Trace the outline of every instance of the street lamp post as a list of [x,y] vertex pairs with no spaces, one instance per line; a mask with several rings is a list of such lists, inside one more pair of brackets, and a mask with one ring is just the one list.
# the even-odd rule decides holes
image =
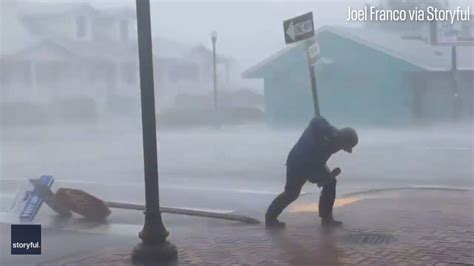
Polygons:
[[457,79],[457,52],[456,45],[453,45],[451,51],[451,82],[453,89],[453,110],[452,112],[453,120],[456,121],[459,119],[460,113],[462,103],[461,98],[459,95],[459,89]]
[[144,227],[138,236],[143,240],[132,250],[132,261],[135,263],[147,263],[151,262],[155,263],[173,260],[177,258],[177,251],[175,246],[167,241],[166,239],[169,234],[163,225],[160,211],[158,174],[155,109],[154,93],[153,70],[152,47],[151,30],[150,7],[149,0],[136,0],[139,62],[141,99],[143,142],[145,185],[145,198],[146,202],[145,211],[145,220]]
[[212,31],[211,33],[211,37],[213,48],[213,80],[214,98],[214,107],[216,111],[217,109],[217,81],[216,62],[216,47],[217,33],[216,31]]

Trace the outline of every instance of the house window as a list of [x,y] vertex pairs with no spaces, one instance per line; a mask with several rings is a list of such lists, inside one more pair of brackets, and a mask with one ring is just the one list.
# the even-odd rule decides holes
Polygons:
[[123,41],[127,41],[129,39],[128,22],[127,20],[121,20],[120,23],[120,32],[121,40]]
[[79,16],[77,17],[76,18],[76,28],[77,38],[80,39],[85,37],[86,33],[86,20],[84,16]]

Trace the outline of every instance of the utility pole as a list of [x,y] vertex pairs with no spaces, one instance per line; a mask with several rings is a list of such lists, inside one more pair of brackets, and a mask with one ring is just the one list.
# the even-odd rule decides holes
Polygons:
[[217,112],[217,83],[216,56],[216,48],[217,32],[212,30],[211,37],[213,48],[213,80],[214,98],[214,107]]
[[451,79],[453,91],[453,105],[452,116],[454,121],[458,121],[459,120],[462,107],[462,102],[461,98],[459,94],[459,88],[457,80],[457,54],[456,45],[453,45],[451,51]]
[[[313,99],[313,103],[314,111],[316,116],[320,116],[320,111],[318,95],[317,87],[317,83],[315,71],[315,65],[316,61],[315,57],[319,57],[319,46],[315,40],[308,39],[307,38],[306,43],[308,66],[310,76],[311,94]],[[313,55],[312,50],[316,50],[312,47],[317,47],[316,52],[317,54]]]
[[305,45],[307,56],[307,60],[310,79],[311,94],[312,94],[314,112],[316,116],[319,116],[320,114],[319,102],[317,90],[317,84],[315,70],[315,66],[314,66],[319,58],[320,49],[319,45],[316,40],[313,40],[315,35],[314,28],[313,16],[312,12],[309,12],[290,19],[285,20],[283,23],[284,36],[286,44],[289,44],[305,40]]
[[143,146],[144,158],[145,190],[145,197],[146,201],[145,210],[145,220],[144,227],[138,236],[143,240],[132,250],[132,262],[142,264],[166,262],[177,258],[177,251],[175,246],[166,240],[169,234],[163,224],[160,210],[159,197],[158,166],[157,157],[155,107],[152,47],[150,9],[150,4],[149,0],[136,0],[139,61],[142,119]]

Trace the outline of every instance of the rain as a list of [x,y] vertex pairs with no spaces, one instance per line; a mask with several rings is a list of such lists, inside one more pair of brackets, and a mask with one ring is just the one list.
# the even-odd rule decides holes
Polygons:
[[[151,20],[160,206],[165,207],[243,215],[263,222],[267,206],[285,188],[287,155],[314,115],[314,103],[304,42],[285,44],[283,21],[313,11],[316,40],[319,44],[318,61],[314,64],[318,105],[321,115],[337,128],[354,127],[360,140],[352,153],[338,152],[326,162],[330,168],[341,167],[337,185],[337,197],[383,190],[426,188],[471,191],[474,186],[473,149],[474,89],[474,21],[462,21],[456,24],[438,22],[435,45],[432,24],[425,22],[379,22],[347,21],[348,1],[195,1],[151,1]],[[80,189],[104,201],[145,205],[144,161],[136,10],[134,1],[1,0],[0,11],[0,202],[1,223],[13,223],[12,204],[31,179],[46,175],[54,176],[53,192],[62,187]],[[143,212],[113,210],[108,220],[112,232],[135,237],[143,225]],[[203,218],[193,218],[164,214],[164,222],[171,235],[184,236],[194,221],[206,230],[223,223]],[[320,188],[307,182],[298,200],[288,207],[287,214],[315,211]],[[350,9],[362,9],[367,5],[389,8],[411,8],[397,1],[382,0],[378,1],[351,1]],[[465,10],[470,4],[464,1],[432,1],[444,8],[446,4]],[[36,218],[42,224],[55,214],[44,205]],[[27,263],[13,260],[1,253],[7,264]]]

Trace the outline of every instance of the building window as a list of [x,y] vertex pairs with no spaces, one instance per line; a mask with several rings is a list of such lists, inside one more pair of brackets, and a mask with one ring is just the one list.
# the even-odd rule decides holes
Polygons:
[[86,20],[84,16],[80,16],[76,17],[76,27],[77,31],[76,31],[78,40],[79,39],[84,38],[86,34]]
[[121,20],[120,23],[120,32],[121,40],[124,41],[125,41],[129,40],[129,34],[128,21],[126,20]]

